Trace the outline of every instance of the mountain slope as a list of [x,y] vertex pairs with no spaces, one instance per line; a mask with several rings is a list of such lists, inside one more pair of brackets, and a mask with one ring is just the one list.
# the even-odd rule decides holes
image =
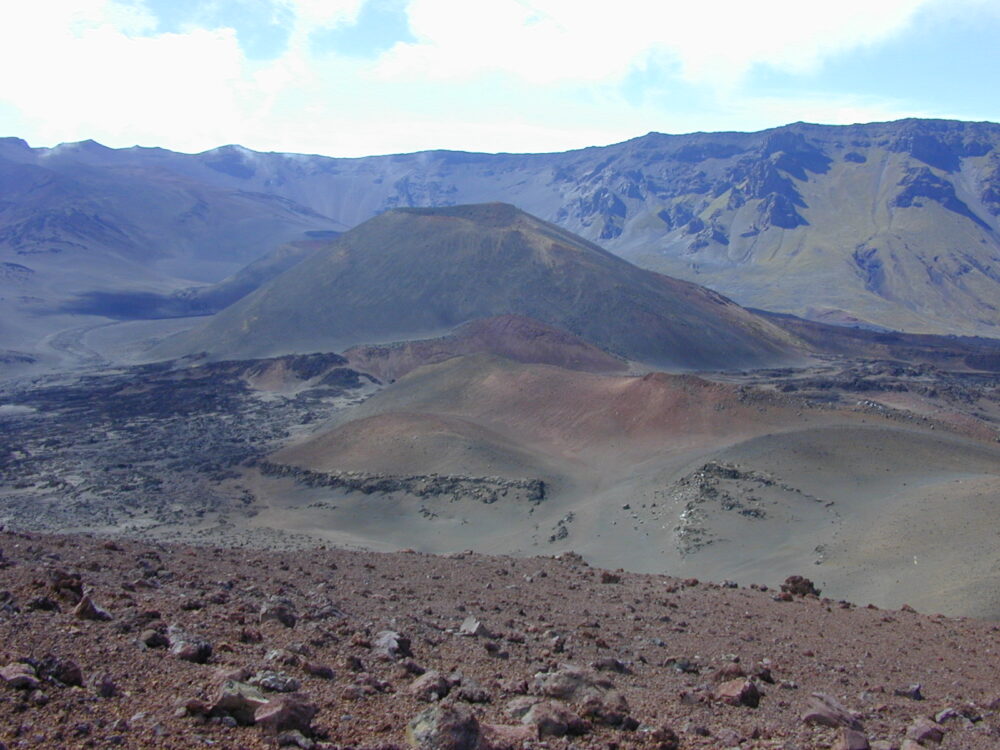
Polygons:
[[[607,376],[475,355],[420,368],[270,457],[277,464],[334,476],[350,471],[381,478],[438,475],[544,482],[544,500],[532,506],[509,496],[492,504],[479,503],[458,492],[419,495],[389,489],[380,497],[265,477],[253,486],[274,506],[262,523],[286,528],[319,529],[328,539],[373,544],[394,543],[432,552],[471,548],[523,555],[572,550],[603,566],[736,581],[778,581],[789,570],[806,570],[833,597],[997,617],[1000,601],[990,584],[1000,557],[995,541],[994,502],[1000,486],[1000,450],[995,441],[957,435],[944,427],[852,402],[840,407],[686,375]],[[323,514],[302,510],[326,502]],[[268,477],[295,476],[270,470]]]
[[145,300],[145,312],[157,313],[155,300],[176,290],[222,279],[286,242],[307,239],[308,233],[340,229],[333,221],[277,195],[212,185],[144,164],[88,164],[103,152],[116,153],[92,143],[56,151],[30,149],[20,141],[0,140],[0,315],[7,324],[0,329],[0,346],[35,350],[39,341],[61,329],[107,321],[95,316],[118,315],[129,300]]
[[347,350],[344,354],[355,368],[370,373],[382,381],[390,382],[421,366],[444,361],[459,356],[477,353],[491,353],[521,362],[548,364],[569,369],[591,372],[626,372],[627,363],[562,330],[516,315],[503,315],[498,317],[477,319],[457,328],[450,335],[434,339],[397,342],[387,345],[364,345]]
[[[106,150],[94,144],[72,144],[52,150],[27,150],[36,162],[59,165],[71,159],[100,170],[152,169],[211,187],[280,196],[351,227],[394,206],[440,206],[501,200],[575,232],[638,264],[711,287],[746,305],[836,322],[853,320],[919,332],[996,335],[1000,327],[1000,142],[1000,124],[915,120],[847,126],[796,124],[757,133],[650,134],[619,144],[548,155],[477,154],[442,151],[351,159],[261,153],[230,146],[191,156],[155,149]],[[16,152],[26,159],[25,148],[11,144],[0,153]]]
[[642,270],[590,243],[503,203],[436,209],[398,209],[366,222],[219,314],[204,325],[165,343],[155,354],[167,357],[207,351],[213,357],[242,357],[343,348],[351,345],[408,339],[441,332],[474,319],[507,314],[519,314],[564,329],[615,354],[654,365],[687,368],[723,368],[782,361],[790,356],[794,337],[717,294],[691,284]]
[[[232,145],[192,155],[151,148],[109,149],[90,141],[35,149],[17,138],[0,139],[0,349],[51,356],[50,338],[66,330],[105,324],[128,306],[134,316],[216,309],[216,293],[170,296],[194,283],[215,282],[287,242],[355,226],[389,209],[504,201],[575,233],[636,264],[716,290],[742,305],[826,321],[927,333],[1000,337],[1000,124],[916,119],[849,126],[795,124],[756,133],[650,134],[618,144],[553,154],[482,154],[442,151],[348,159],[296,154],[260,153]],[[246,278],[252,285],[266,276],[252,271]]]

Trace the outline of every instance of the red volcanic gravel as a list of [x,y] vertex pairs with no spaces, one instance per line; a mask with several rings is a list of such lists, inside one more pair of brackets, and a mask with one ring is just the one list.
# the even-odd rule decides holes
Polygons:
[[413,742],[428,750],[489,750],[503,748],[840,748],[1000,748],[998,627],[988,622],[865,608],[819,598],[590,568],[577,557],[515,559],[466,553],[447,557],[327,550],[272,552],[114,542],[89,537],[2,533],[0,548],[0,748],[124,748],[401,747]]

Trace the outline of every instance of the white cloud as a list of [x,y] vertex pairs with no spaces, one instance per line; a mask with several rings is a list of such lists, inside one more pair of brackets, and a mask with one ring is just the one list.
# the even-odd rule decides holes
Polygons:
[[329,27],[354,22],[366,0],[279,0],[280,4],[290,9],[295,16],[299,24],[310,29]]
[[[157,20],[136,0],[33,0],[0,9],[0,128],[40,145],[90,137],[115,147],[139,143],[195,152],[234,141],[255,148],[353,156],[430,148],[523,151],[558,150],[612,142],[648,132],[762,128],[797,120],[844,122],[924,114],[891,99],[821,96],[760,98],[736,84],[755,66],[764,65],[788,71],[807,71],[830,57],[899,34],[922,6],[983,8],[985,0],[841,0],[834,12],[803,0],[667,2],[620,0],[611,5],[565,0],[408,0],[409,25],[416,43],[399,44],[374,63],[328,54],[314,57],[308,36],[316,30],[355,23],[366,0],[272,0],[278,16],[292,24],[289,46],[276,60],[250,61],[232,29],[189,26],[181,33],[157,33]],[[622,97],[621,82],[648,65],[651,74],[644,96]],[[677,75],[687,83],[679,87],[702,101],[677,101]]]
[[386,55],[379,72],[388,77],[463,79],[489,72],[507,73],[533,83],[612,81],[656,59],[677,64],[688,81],[726,88],[733,86],[756,64],[790,71],[810,70],[827,57],[887,38],[905,28],[918,10],[937,0],[840,0],[835,7],[801,0],[714,0],[659,2],[644,0],[618,0],[611,4],[562,0],[492,0],[487,3],[455,3],[451,0],[412,0],[409,5],[410,27],[418,41],[399,44]]
[[847,95],[809,94],[787,97],[742,95],[738,93],[725,99],[724,105],[713,112],[685,113],[661,119],[657,129],[672,133],[684,133],[698,130],[711,131],[737,130],[744,131],[762,130],[794,122],[801,122],[834,125],[892,121],[909,117],[947,117],[943,113],[935,111],[916,111],[904,101]]
[[173,128],[197,135],[212,133],[214,122],[230,122],[239,115],[239,101],[244,78],[243,55],[231,30],[193,30],[186,34],[134,35],[149,28],[149,19],[140,12],[114,2],[45,0],[20,7],[13,18],[8,14],[0,28],[0,69],[17,72],[0,77],[0,100],[13,103],[26,121],[34,125],[35,137],[44,141],[101,136],[118,142],[139,133],[148,138]]

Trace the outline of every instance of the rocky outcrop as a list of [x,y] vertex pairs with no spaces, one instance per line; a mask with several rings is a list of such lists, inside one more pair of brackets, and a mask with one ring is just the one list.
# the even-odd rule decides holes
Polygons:
[[450,495],[455,499],[470,499],[489,504],[496,502],[502,498],[537,504],[546,498],[546,486],[543,480],[513,479],[498,477],[474,477],[455,475],[423,475],[401,476],[351,471],[335,472],[320,472],[289,465],[261,461],[256,464],[262,475],[272,477],[290,477],[303,486],[337,488],[369,494],[379,493],[384,494],[398,492],[422,498]]
[[967,204],[957,197],[954,184],[938,176],[926,167],[909,168],[899,185],[902,189],[893,200],[892,205],[905,208],[921,206],[920,199],[924,198],[935,201],[947,209],[968,218],[989,232],[991,227],[972,211]]

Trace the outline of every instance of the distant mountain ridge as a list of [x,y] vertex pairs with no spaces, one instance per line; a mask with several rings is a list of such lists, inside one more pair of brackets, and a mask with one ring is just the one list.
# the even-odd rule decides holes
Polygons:
[[183,278],[215,282],[285,241],[304,239],[307,231],[342,231],[393,207],[430,207],[503,201],[572,231],[639,265],[714,288],[741,304],[831,322],[854,323],[920,332],[1000,336],[1000,124],[913,119],[842,127],[798,123],[755,133],[650,134],[618,144],[550,154],[488,154],[442,151],[345,159],[293,154],[259,153],[234,145],[190,155],[154,148],[109,149],[90,141],[38,150],[17,139],[0,139],[0,261],[26,267],[27,280],[0,281],[9,298],[50,300],[65,294],[66,285],[47,283],[52,251],[117,259],[113,273],[77,279],[73,291],[122,287],[169,291]]

